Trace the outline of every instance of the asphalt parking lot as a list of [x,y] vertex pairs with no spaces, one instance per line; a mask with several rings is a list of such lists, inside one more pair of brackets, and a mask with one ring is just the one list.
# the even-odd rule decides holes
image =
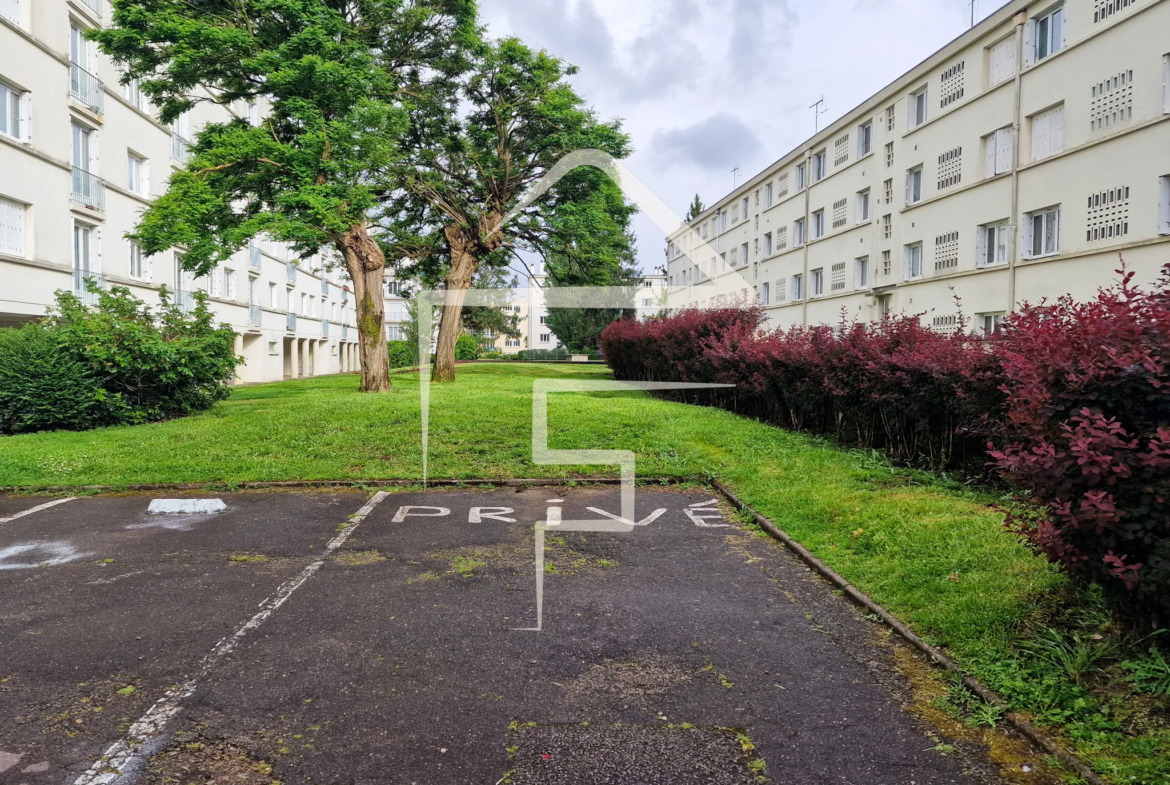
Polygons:
[[343,783],[753,783],[762,773],[770,782],[868,785],[984,782],[977,760],[938,753],[928,729],[902,708],[902,698],[883,675],[878,632],[776,543],[741,529],[717,499],[703,490],[638,490],[636,527],[624,532],[547,532],[542,630],[531,632],[536,616],[534,525],[556,507],[566,520],[620,511],[616,489],[537,488],[420,493],[260,492],[219,495],[227,511],[203,515],[147,515],[147,504],[165,494],[82,498],[45,507],[46,498],[0,498],[0,782],[37,784],[142,782]]

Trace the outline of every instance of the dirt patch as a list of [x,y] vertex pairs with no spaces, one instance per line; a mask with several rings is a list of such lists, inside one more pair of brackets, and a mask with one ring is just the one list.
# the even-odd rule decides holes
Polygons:
[[695,676],[675,661],[656,655],[650,655],[593,666],[563,686],[566,700],[572,704],[586,707],[610,705],[633,705],[646,710],[655,710],[657,700],[669,692],[694,680]]
[[147,785],[229,785],[280,785],[272,776],[272,764],[252,757],[248,752],[225,741],[187,738],[173,742],[168,749],[152,758],[147,771]]
[[334,563],[344,566],[359,567],[384,562],[387,558],[375,549],[361,551],[340,551],[333,559]]
[[[515,541],[491,546],[471,546],[431,551],[423,554],[421,560],[413,563],[428,568],[413,580],[429,580],[449,576],[465,579],[476,577],[512,577],[531,574],[534,566],[535,539],[531,530],[527,526],[522,530],[514,530]],[[616,567],[618,563],[614,555],[617,549],[616,541],[593,537],[586,537],[579,533],[550,533],[545,535],[545,573],[566,576]]]

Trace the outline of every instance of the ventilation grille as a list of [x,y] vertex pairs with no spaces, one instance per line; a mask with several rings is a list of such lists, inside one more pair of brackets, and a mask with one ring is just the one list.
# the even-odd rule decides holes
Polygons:
[[887,250],[882,251],[882,274],[887,276],[891,274],[892,266],[891,251]]
[[892,235],[892,214],[885,214],[882,219],[883,239],[890,239]]
[[778,182],[777,198],[783,198],[789,194],[789,176],[787,172],[780,175]]
[[1133,119],[1133,72],[1131,68],[1092,86],[1092,95],[1090,129],[1094,132],[1104,131],[1118,124]]
[[1094,23],[1099,23],[1128,8],[1136,4],[1138,0],[1095,0],[1094,17]]
[[847,207],[848,203],[847,199],[842,199],[833,203],[832,224],[834,229],[840,228],[846,225],[847,221]]
[[778,250],[784,250],[787,246],[787,240],[788,232],[787,227],[782,227],[776,232],[775,249]]
[[959,241],[959,233],[955,231],[936,237],[935,246],[935,257],[934,270],[939,271],[953,269],[958,266]]
[[834,165],[839,166],[849,161],[850,149],[849,145],[850,135],[847,133],[835,140],[834,145]]
[[777,303],[785,302],[787,298],[787,279],[781,279],[775,283],[776,301]]
[[1128,235],[1129,205],[1130,188],[1125,186],[1093,194],[1088,198],[1087,213],[1087,241],[1092,242],[1121,237]]
[[941,92],[940,107],[944,108],[958,101],[962,100],[965,94],[965,61],[961,61],[949,68],[941,74]]
[[833,265],[831,269],[831,291],[841,291],[845,289],[846,264],[842,262]]
[[938,189],[942,190],[961,183],[962,157],[962,147],[957,147],[940,155],[938,159]]
[[949,331],[955,329],[958,325],[958,315],[950,314],[952,315],[942,315],[933,317],[932,322],[932,328],[939,331]]

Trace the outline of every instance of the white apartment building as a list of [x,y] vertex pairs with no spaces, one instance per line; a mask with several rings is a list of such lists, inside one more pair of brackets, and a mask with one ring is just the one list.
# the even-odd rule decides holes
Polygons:
[[1023,303],[1070,294],[1083,301],[1116,279],[1120,252],[1139,283],[1149,284],[1170,259],[1170,1],[1161,0],[1014,0],[734,191],[667,239],[669,301],[672,308],[711,305],[712,292],[736,292],[758,299],[773,327],[837,322],[843,308],[850,317],[867,322],[892,311],[919,315],[940,330],[954,326],[960,311],[981,329],[993,332],[1001,316]]
[[227,109],[202,103],[170,127],[159,123],[151,106],[134,86],[123,87],[113,63],[82,37],[83,30],[101,25],[109,12],[106,0],[0,0],[0,326],[10,326],[43,316],[60,289],[87,297],[85,281],[127,287],[147,303],[157,303],[157,290],[164,285],[188,308],[194,291],[206,291],[217,320],[232,325],[236,332],[236,352],[246,360],[237,373],[241,382],[256,382],[358,370],[356,313],[341,270],[327,271],[323,257],[296,262],[283,244],[259,241],[201,279],[180,270],[178,252],[146,257],[125,237],[151,200],[164,192],[170,172],[186,163],[189,139],[206,123],[227,120],[233,113],[258,124],[262,108],[248,104]]

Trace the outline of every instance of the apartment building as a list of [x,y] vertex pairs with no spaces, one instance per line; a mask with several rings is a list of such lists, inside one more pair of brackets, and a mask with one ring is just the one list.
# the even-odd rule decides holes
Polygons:
[[1023,303],[1069,294],[1085,300],[1116,279],[1120,253],[1141,284],[1151,282],[1170,259],[1170,4],[1166,0],[1017,0],[1005,6],[734,191],[667,239],[669,306],[702,306],[740,292],[763,306],[774,327],[837,322],[842,312],[864,322],[891,312],[917,314],[940,330],[955,326],[961,312],[981,330],[994,332],[1001,317]]
[[170,172],[187,162],[189,141],[205,123],[226,121],[233,115],[258,124],[264,107],[200,104],[172,125],[163,125],[136,86],[122,86],[115,66],[82,36],[84,30],[102,25],[110,10],[105,0],[0,0],[0,326],[10,326],[43,316],[59,289],[93,300],[86,283],[124,286],[148,303],[157,302],[158,289],[164,284],[182,306],[190,308],[196,291],[206,292],[217,320],[230,324],[236,331],[236,352],[246,360],[237,373],[242,382],[256,382],[358,370],[356,313],[342,274],[323,257],[297,261],[281,243],[258,241],[198,280],[180,269],[181,252],[146,257],[126,236],[149,201],[164,192]]

